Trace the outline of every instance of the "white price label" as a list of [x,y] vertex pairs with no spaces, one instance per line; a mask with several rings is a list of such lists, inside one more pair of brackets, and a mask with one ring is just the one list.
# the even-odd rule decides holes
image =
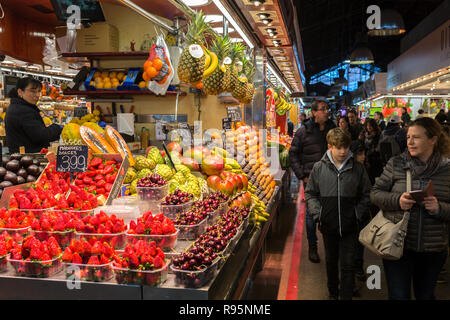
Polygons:
[[201,46],[197,45],[190,45],[189,47],[189,51],[191,56],[198,59],[204,56],[204,52]]

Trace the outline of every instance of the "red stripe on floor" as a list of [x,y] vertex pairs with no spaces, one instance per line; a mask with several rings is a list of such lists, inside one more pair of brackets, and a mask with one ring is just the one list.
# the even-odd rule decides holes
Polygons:
[[295,230],[293,242],[294,241],[292,249],[290,270],[288,282],[287,286],[287,290],[285,300],[297,300],[298,294],[298,286],[299,270],[301,255],[302,242],[306,207],[306,203],[302,201],[304,198],[304,192],[303,183],[301,183],[301,187],[297,201],[300,203],[299,210],[297,217]]

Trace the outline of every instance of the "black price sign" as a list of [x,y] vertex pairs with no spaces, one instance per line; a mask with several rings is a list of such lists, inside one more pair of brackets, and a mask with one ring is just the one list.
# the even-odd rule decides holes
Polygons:
[[232,121],[242,121],[242,111],[240,106],[230,106],[232,107],[227,107],[227,115],[231,120]]
[[223,118],[222,120],[222,124],[223,130],[228,130],[232,128],[232,122],[230,118]]
[[88,146],[82,145],[76,145],[72,146],[67,145],[67,146],[58,146],[56,165],[56,172],[83,172],[87,170],[88,154]]
[[86,115],[87,115],[88,111],[87,113],[87,107],[78,107],[74,108],[74,117],[76,117],[80,118]]

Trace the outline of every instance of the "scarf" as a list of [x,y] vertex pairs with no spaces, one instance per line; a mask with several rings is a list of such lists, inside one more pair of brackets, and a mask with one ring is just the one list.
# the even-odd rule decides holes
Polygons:
[[434,151],[433,153],[426,163],[422,162],[418,158],[412,157],[408,150],[405,153],[407,164],[411,170],[413,176],[416,176],[422,179],[429,179],[439,168],[442,161],[444,160],[442,156],[439,151]]

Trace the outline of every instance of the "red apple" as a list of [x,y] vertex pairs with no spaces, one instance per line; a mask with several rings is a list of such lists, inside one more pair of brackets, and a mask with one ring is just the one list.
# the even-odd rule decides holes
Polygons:
[[219,176],[214,175],[209,177],[208,176],[207,183],[208,187],[211,189],[215,191],[218,190],[221,179]]
[[221,192],[228,195],[233,195],[234,188],[232,183],[230,181],[226,180],[221,180],[219,183],[218,187]]
[[234,176],[235,175],[231,172],[227,171],[223,171],[220,173],[220,177],[225,180],[230,177]]
[[167,150],[171,153],[173,151],[179,153],[181,155],[183,151],[181,145],[177,142],[172,142],[167,145]]
[[193,159],[184,157],[180,159],[181,163],[182,164],[189,168],[192,171],[196,171],[196,172],[200,171],[200,167],[198,163]]
[[231,178],[234,180],[235,184],[237,187],[237,191],[238,193],[242,191],[243,189],[243,184],[242,180],[239,175],[235,175]]
[[241,179],[243,186],[242,190],[245,191],[247,191],[248,187],[248,180],[246,176],[242,174],[238,175],[237,176]]
[[224,161],[222,157],[212,156],[207,156],[202,163],[201,168],[203,172],[209,176],[214,175],[219,175],[222,171],[224,168]]

